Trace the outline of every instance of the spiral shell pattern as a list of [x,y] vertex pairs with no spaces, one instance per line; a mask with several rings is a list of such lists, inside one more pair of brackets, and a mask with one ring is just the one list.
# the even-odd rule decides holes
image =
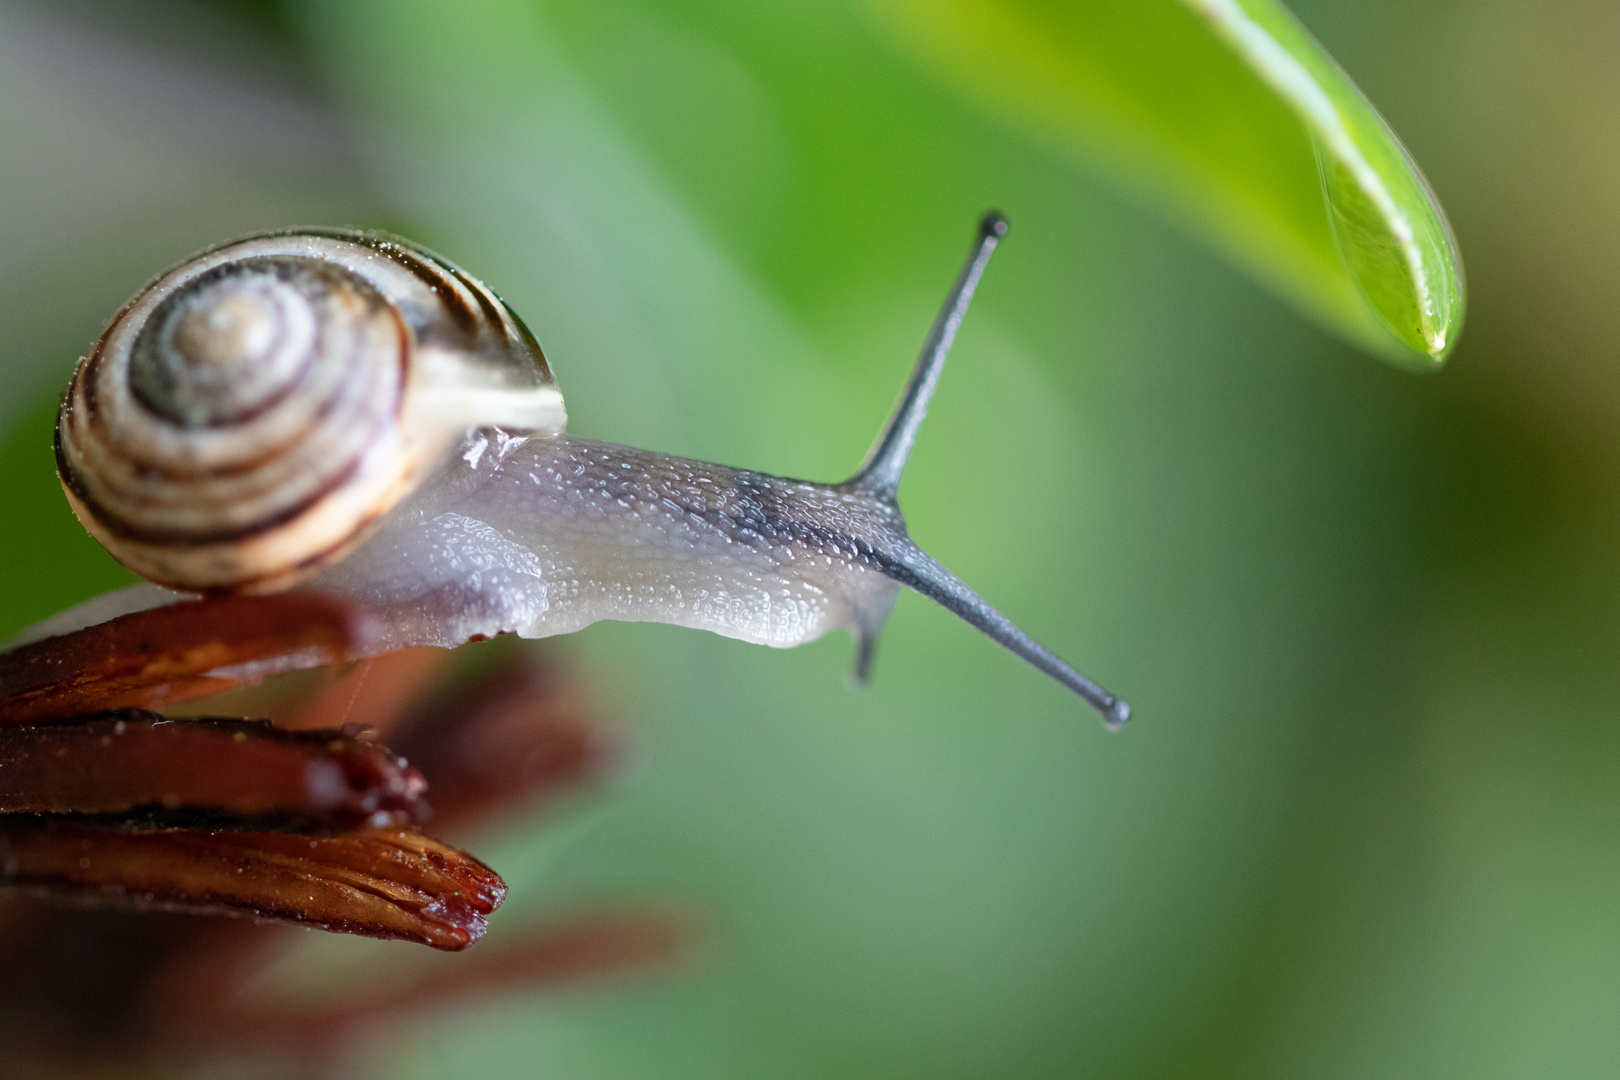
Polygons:
[[443,458],[453,441],[472,426],[498,423],[554,434],[565,422],[560,397],[533,337],[491,292],[443,260],[401,242],[360,234],[308,231],[248,238],[205,253],[155,279],[123,308],[80,364],[64,398],[56,438],[59,473],[74,510],[86,527],[125,565],[159,584],[196,592],[261,592],[284,588],[348,551]]

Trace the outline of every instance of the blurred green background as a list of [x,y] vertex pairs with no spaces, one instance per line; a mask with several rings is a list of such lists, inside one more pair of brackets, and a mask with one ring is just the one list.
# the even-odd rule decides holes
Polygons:
[[[56,392],[98,326],[147,276],[204,244],[254,229],[312,222],[394,228],[444,252],[500,290],[540,336],[568,397],[573,432],[794,475],[833,479],[851,472],[887,411],[982,210],[996,205],[1015,223],[968,319],[901,493],[915,537],[1012,617],[1136,707],[1132,727],[1113,737],[1065,693],[917,597],[902,596],[867,691],[846,690],[846,638],[781,653],[664,626],[599,624],[566,645],[641,747],[624,784],[475,846],[514,886],[484,948],[499,949],[503,927],[603,898],[665,898],[701,913],[703,935],[685,968],[644,979],[485,1001],[380,1038],[363,1069],[396,1077],[1613,1077],[1620,1067],[1620,365],[1615,364],[1620,9],[1596,1],[1298,0],[1291,6],[1399,131],[1446,205],[1468,261],[1470,324],[1445,371],[1421,378],[1381,365],[1318,329],[1121,182],[1106,153],[1091,161],[927,65],[874,4],[539,0],[114,3],[0,1],[0,540],[0,635],[127,579],[73,524],[53,477],[48,437]],[[404,947],[310,935],[293,970],[384,964]]]

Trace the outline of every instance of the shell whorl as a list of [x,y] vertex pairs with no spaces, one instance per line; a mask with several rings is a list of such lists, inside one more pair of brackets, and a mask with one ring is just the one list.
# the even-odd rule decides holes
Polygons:
[[154,280],[124,306],[76,370],[59,414],[56,444],[61,479],[79,520],[125,565],[158,583],[191,592],[266,591],[284,588],[343,554],[442,460],[450,445],[470,427],[495,424],[554,435],[566,422],[561,399],[533,336],[489,290],[444,260],[402,242],[358,233],[304,231],[247,238],[206,252]]

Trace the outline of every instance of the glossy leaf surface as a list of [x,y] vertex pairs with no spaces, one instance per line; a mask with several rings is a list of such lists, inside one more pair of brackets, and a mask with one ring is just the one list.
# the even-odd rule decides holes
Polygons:
[[1404,367],[1427,369],[1442,363],[1454,344],[1464,315],[1461,267],[1454,239],[1437,200],[1405,148],[1348,76],[1282,5],[1272,0],[1121,0],[1079,4],[1034,0],[870,0],[874,10],[909,52],[967,94],[1025,130],[1037,133],[1190,225],[1271,288],[1352,342]]

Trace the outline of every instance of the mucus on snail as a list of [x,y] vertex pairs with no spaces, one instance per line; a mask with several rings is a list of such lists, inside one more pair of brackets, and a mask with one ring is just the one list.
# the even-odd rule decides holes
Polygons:
[[988,213],[893,414],[859,471],[843,484],[812,483],[569,436],[562,398],[535,337],[492,291],[447,260],[396,237],[340,230],[304,229],[251,236],[210,249],[157,277],[124,306],[80,363],[63,399],[56,432],[57,470],[76,516],[121,563],[153,582],[94,599],[27,632],[35,639],[193,595],[268,592],[299,586],[357,601],[384,617],[373,651],[462,642],[503,632],[538,637],[569,633],[601,619],[670,622],[772,646],[789,647],[844,628],[856,639],[856,680],[868,675],[875,643],[903,584],[931,598],[1087,700],[1113,728],[1125,723],[1130,709],[1028,636],[910,540],[897,501],[898,482],[954,336],[1007,221]]

